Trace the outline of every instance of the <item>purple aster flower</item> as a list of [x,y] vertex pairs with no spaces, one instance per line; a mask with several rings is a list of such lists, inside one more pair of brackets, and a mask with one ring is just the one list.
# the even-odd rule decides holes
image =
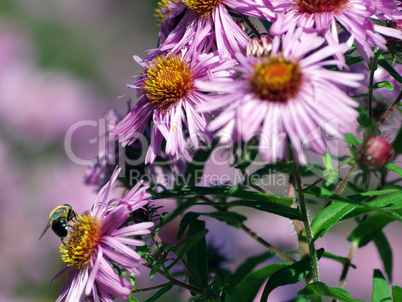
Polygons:
[[315,33],[307,34],[300,28],[295,31],[291,29],[281,37],[276,36],[268,47],[272,47],[268,55],[261,57],[246,57],[240,53],[236,56],[241,64],[237,69],[241,76],[237,81],[226,83],[212,82],[208,83],[199,81],[195,83],[198,88],[223,93],[212,101],[200,107],[201,111],[208,111],[220,108],[224,108],[221,114],[211,122],[209,128],[213,130],[222,129],[218,135],[224,136],[232,141],[237,139],[232,135],[238,133],[243,141],[249,142],[255,135],[259,135],[259,151],[267,162],[274,162],[285,157],[286,149],[286,140],[288,136],[301,164],[306,162],[303,149],[307,146],[320,153],[326,152],[326,146],[321,135],[321,130],[327,131],[330,135],[339,137],[343,134],[352,130],[353,123],[358,115],[355,109],[357,103],[346,95],[337,85],[343,85],[355,87],[359,85],[357,81],[362,79],[362,75],[333,71],[322,67],[340,62],[336,60],[323,60],[339,51],[344,52],[349,48],[346,44],[324,47],[315,52],[325,42],[324,38],[319,36]]
[[138,267],[142,257],[129,246],[145,245],[141,240],[130,238],[130,236],[142,235],[150,233],[149,228],[153,226],[153,222],[147,222],[123,226],[124,222],[129,218],[129,214],[148,203],[150,194],[146,192],[147,186],[141,186],[142,182],[137,183],[122,199],[115,198],[111,199],[109,197],[112,187],[118,176],[120,169],[116,168],[109,182],[99,191],[96,202],[88,212],[78,216],[71,227],[69,238],[64,245],[60,246],[62,258],[69,266],[61,272],[67,271],[67,279],[63,286],[62,291],[57,301],[78,301],[87,296],[92,296],[94,301],[113,301],[112,296],[125,299],[130,295],[132,285],[126,280],[121,278],[113,269],[112,262],[134,274],[138,274]]
[[143,62],[140,58],[135,57],[136,61],[147,69],[137,81],[128,87],[138,90],[139,101],[134,107],[113,130],[116,137],[124,146],[133,142],[143,133],[151,117],[153,121],[150,144],[145,159],[145,163],[152,163],[160,150],[163,140],[166,140],[165,154],[176,161],[184,156],[187,161],[191,160],[190,148],[197,149],[202,141],[208,145],[210,141],[210,135],[206,128],[207,122],[207,115],[197,112],[196,106],[206,101],[206,95],[194,86],[194,80],[208,80],[212,81],[223,77],[228,79],[228,70],[236,64],[235,60],[230,58],[222,59],[215,53],[199,54],[192,58],[188,52],[182,54],[157,56],[149,62]]
[[[393,15],[389,9],[389,5],[385,5],[383,0],[372,1],[362,0],[322,0],[318,1],[314,0],[276,0],[274,6],[276,10],[281,11],[270,30],[271,34],[279,35],[285,32],[291,27],[296,26],[301,27],[307,32],[316,32],[324,35],[328,43],[332,45],[339,43],[338,37],[336,21],[347,31],[354,40],[358,49],[363,57],[367,60],[367,55],[373,56],[372,46],[376,46],[384,50],[387,50],[385,38],[381,34],[400,39],[402,38],[402,34],[398,30],[383,26],[378,25],[374,25],[370,18],[376,18],[382,14],[386,14],[389,19],[392,15],[395,20],[400,17],[396,11]],[[394,2],[388,0],[389,3]],[[340,59],[339,53],[337,56]]]
[[176,16],[182,13],[184,14],[180,22],[171,32],[164,43],[160,47],[159,51],[170,51],[177,54],[182,48],[189,48],[190,52],[194,52],[199,48],[203,48],[204,52],[217,49],[221,56],[228,54],[234,55],[234,53],[244,50],[247,45],[248,37],[241,26],[235,22],[225,6],[227,6],[238,13],[249,16],[271,20],[275,15],[273,11],[268,8],[272,7],[269,0],[183,0],[172,10],[172,14]]

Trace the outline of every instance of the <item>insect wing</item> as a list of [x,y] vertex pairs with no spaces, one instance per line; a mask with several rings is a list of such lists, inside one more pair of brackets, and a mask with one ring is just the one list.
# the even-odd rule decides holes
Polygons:
[[62,216],[63,216],[66,211],[65,212],[65,207],[63,206],[59,206],[61,207],[58,207],[52,211],[50,215],[50,219],[54,221],[58,219]]
[[39,238],[39,240],[40,240],[49,228],[50,226],[50,219],[49,221],[46,225],[42,233]]

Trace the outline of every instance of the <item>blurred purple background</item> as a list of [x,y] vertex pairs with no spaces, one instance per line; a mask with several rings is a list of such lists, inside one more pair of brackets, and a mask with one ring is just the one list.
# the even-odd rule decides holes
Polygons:
[[[84,186],[83,177],[86,167],[72,162],[65,153],[64,142],[66,133],[71,126],[80,121],[98,121],[109,108],[117,108],[124,114],[128,97],[117,98],[130,92],[124,84],[131,82],[131,76],[139,74],[142,69],[132,60],[132,55],[144,56],[146,50],[156,46],[158,28],[154,23],[153,11],[156,1],[142,0],[85,0],[0,0],[0,165],[1,169],[0,194],[0,301],[55,301],[64,277],[57,278],[49,290],[50,281],[64,266],[58,251],[60,239],[50,231],[38,242],[39,237],[53,208],[61,204],[68,203],[79,213],[91,207],[96,195],[92,188]],[[234,269],[249,256],[262,253],[265,249],[240,230],[233,229],[213,220],[208,220],[209,239],[222,249],[230,261],[226,263],[229,268]],[[357,251],[353,262],[359,268],[350,272],[345,288],[351,292],[352,298],[370,300],[373,268],[383,268],[373,243]],[[290,222],[282,218],[260,212],[245,212],[253,218],[245,223],[268,241],[283,249],[296,249],[296,236]],[[90,141],[99,135],[97,127],[85,126],[77,129],[72,136],[72,151],[80,158],[86,160],[94,158],[98,153],[97,144]],[[317,242],[318,247],[324,246],[327,251],[346,257],[350,245],[345,238],[354,226],[355,222],[345,222],[334,227],[330,234]],[[402,247],[400,240],[401,225],[396,221],[385,228],[394,252],[394,284],[402,284],[401,262]],[[322,260],[320,264],[322,280],[335,287],[341,271],[341,265],[329,260]],[[292,297],[304,284],[280,288],[272,293],[271,301],[282,301]],[[170,229],[162,231],[168,241],[175,237],[175,224]],[[163,297],[162,301],[177,300],[177,290]],[[137,287],[150,286],[150,282],[139,278]],[[279,194],[285,194],[286,187],[278,188],[270,189]],[[144,271],[143,277],[147,280],[148,272]],[[164,279],[158,277],[154,284]]]

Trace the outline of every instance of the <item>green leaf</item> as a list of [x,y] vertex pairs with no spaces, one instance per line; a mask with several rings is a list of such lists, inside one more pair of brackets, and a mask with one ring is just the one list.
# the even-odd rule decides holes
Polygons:
[[392,249],[385,235],[381,230],[378,235],[374,238],[374,242],[378,250],[383,263],[384,269],[387,275],[390,282],[392,282],[393,257]]
[[390,289],[388,284],[383,275],[381,271],[377,269],[374,270],[373,279],[373,280],[372,302],[378,302],[376,301],[387,302],[392,302]]
[[402,177],[402,168],[399,167],[394,164],[389,162],[385,166],[387,169],[392,171]]
[[325,186],[328,186],[334,183],[338,180],[339,176],[339,173],[335,171],[333,165],[331,156],[329,153],[325,153],[323,157],[323,161],[325,169],[324,171],[325,179]]
[[401,301],[402,301],[402,288],[398,286],[392,286],[392,297],[394,302]]
[[[367,192],[365,196],[369,196],[369,194],[374,194],[371,196],[379,195],[377,194],[382,192],[385,194],[391,193],[391,194],[378,198],[365,204],[365,207],[358,207],[344,217],[347,219],[365,214],[377,209],[398,209],[402,208],[402,193],[398,190],[385,190],[383,191],[379,191]],[[364,192],[360,195],[363,196]]]
[[[225,207],[242,206],[250,207],[261,211],[265,211],[292,219],[304,220],[299,210],[288,206],[289,205],[293,204],[293,198],[288,198],[257,192],[247,191],[240,189],[236,189],[236,187],[229,189],[225,187],[190,187],[177,190],[168,190],[155,194],[150,198],[154,200],[166,198],[174,198],[186,196],[207,195],[214,195],[218,196],[239,198],[245,200],[240,200],[226,203],[222,202],[193,202],[187,205],[187,203],[183,203],[180,207],[180,211],[182,211],[187,207],[195,205],[205,205]],[[171,221],[171,217],[169,215],[164,221]],[[175,216],[179,213],[175,212]]]
[[402,78],[400,74],[394,69],[382,55],[380,55],[378,62],[378,64],[382,67],[396,80],[400,83],[402,83]]
[[385,226],[389,223],[395,219],[381,213],[370,216],[365,220],[358,224],[352,232],[347,238],[348,241],[356,243],[358,247],[364,246],[376,237]]
[[380,88],[385,88],[391,91],[395,90],[394,89],[392,85],[387,81],[380,81],[382,82],[378,82],[373,85],[374,86],[368,87],[371,88],[375,89]]
[[[312,222],[312,228],[314,239],[320,238],[337,222],[357,207],[362,207],[365,209],[358,211],[365,212],[379,211],[393,220],[402,221],[402,216],[397,212],[388,211],[379,207],[371,206],[376,203],[364,203],[360,202],[370,197],[397,191],[398,190],[387,190],[367,192],[345,197],[339,196],[324,188],[313,187],[302,192],[305,194],[310,195],[328,200],[340,201],[350,206],[341,205],[337,202],[335,202],[318,213]],[[396,196],[386,197],[384,198],[388,200],[388,198],[392,199]],[[348,218],[352,217],[350,214]]]
[[211,217],[226,223],[237,228],[241,228],[242,223],[248,218],[244,216],[234,212],[226,211],[220,211],[218,212],[199,213],[195,212],[189,212],[185,214],[180,223],[177,235],[177,239],[180,238],[183,233],[189,224],[195,219],[197,219],[200,215]]
[[240,283],[233,287],[230,287],[234,289],[230,292],[231,302],[236,302],[253,301],[263,283],[264,283],[266,279],[279,270],[291,265],[291,263],[275,263],[267,266],[258,270],[252,272],[247,275]]
[[393,143],[393,149],[395,153],[395,155],[401,154],[402,152],[402,127],[401,127]]
[[311,229],[313,236],[314,240],[315,240],[321,237],[333,226],[339,221],[348,213],[352,211],[356,206],[352,204],[337,202],[335,202],[325,208],[318,213],[313,220],[311,224]]
[[379,131],[376,125],[372,119],[370,119],[366,112],[363,108],[359,107],[357,110],[359,113],[360,114],[357,120],[360,125],[365,129],[366,129],[368,133],[375,133],[379,134]]
[[139,302],[135,297],[131,295],[132,296],[128,296],[128,301],[131,302]]
[[176,252],[177,256],[175,260],[167,267],[167,270],[169,270],[180,261],[183,257],[188,251],[190,249],[196,245],[203,239],[205,239],[205,235],[206,235],[208,231],[207,229],[203,229],[198,232],[198,233],[194,234],[191,236],[187,236],[187,238],[180,242],[174,249],[176,250],[181,246],[183,245],[183,247],[177,254],[177,250]]
[[162,264],[158,262],[156,263],[155,263],[152,267],[150,271],[150,280],[152,281],[154,277],[160,268]]
[[[198,240],[197,244],[192,246],[187,252],[187,258],[188,264],[195,278],[199,283],[202,289],[209,289],[208,280],[209,276],[208,267],[207,246],[205,236],[204,236],[199,240]],[[190,223],[187,236],[190,238],[202,232],[206,231],[205,226],[205,221],[194,220]],[[189,284],[198,287],[194,280],[189,276]]]
[[[269,294],[276,288],[280,286],[297,283],[307,276],[311,270],[311,260],[310,256],[304,258],[299,261],[281,269],[272,274],[272,275],[268,280],[265,287],[261,298],[261,302],[263,301],[267,301]],[[317,257],[319,260],[324,252],[324,249],[318,249],[317,252]]]
[[172,282],[158,290],[157,292],[145,301],[146,302],[152,302],[156,301],[163,295],[172,289],[174,284]]
[[174,190],[168,190],[153,194],[150,199],[155,200],[159,199],[172,198],[184,197],[202,195],[202,196],[207,195],[238,198],[242,199],[262,202],[263,201],[275,203],[289,206],[293,204],[294,198],[288,198],[280,196],[272,195],[267,194],[259,192],[247,191],[240,189],[234,190],[230,188],[224,187],[202,187],[199,186],[195,187],[190,187]]
[[[345,257],[343,257],[330,253],[326,251],[325,251],[322,257],[329,259],[331,259],[335,261],[342,263],[340,264],[344,264],[348,263],[349,259]],[[353,264],[351,264],[349,265],[353,268],[355,268],[357,267]]]
[[353,134],[349,133],[348,132],[345,136],[345,142],[355,147],[359,146],[362,142],[362,140]]
[[356,300],[351,298],[349,293],[345,290],[337,287],[329,287],[323,283],[321,282],[316,282],[309,284],[302,290],[298,292],[298,295],[314,295],[318,296],[331,297],[337,299],[341,301],[350,302],[358,302],[356,301],[362,302],[364,302],[360,300]]
[[248,258],[245,262],[240,265],[234,273],[230,281],[230,288],[233,288],[242,280],[260,263],[271,258],[274,254],[271,252],[265,252],[265,253],[252,257]]
[[235,201],[227,203],[223,203],[215,204],[222,207],[226,207],[241,206],[253,208],[260,211],[263,211],[282,216],[291,219],[304,220],[305,218],[303,217],[298,209],[293,208],[274,203],[266,202],[260,202],[245,200],[238,200],[240,201]]

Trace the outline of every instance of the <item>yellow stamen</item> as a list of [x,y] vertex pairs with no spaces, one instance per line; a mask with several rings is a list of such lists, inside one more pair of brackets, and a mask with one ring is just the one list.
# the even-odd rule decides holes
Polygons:
[[202,18],[209,18],[212,12],[216,7],[217,5],[223,1],[224,0],[182,0],[182,2],[186,4],[187,7],[197,14]]
[[254,64],[254,72],[250,77],[250,87],[256,97],[262,100],[281,102],[285,102],[298,93],[302,82],[302,75],[298,66],[297,63],[293,63],[282,59],[278,60],[277,58],[266,58],[261,62]]
[[143,84],[143,89],[147,91],[146,95],[154,109],[158,109],[163,113],[165,113],[178,103],[190,93],[194,90],[193,81],[193,76],[190,67],[187,62],[183,62],[180,55],[175,55],[167,57],[162,55],[156,58],[151,62],[150,66],[144,75],[146,79]]
[[63,255],[61,257],[63,261],[67,263],[67,265],[82,271],[87,268],[91,258],[95,252],[100,239],[101,229],[101,222],[95,217],[93,217],[89,211],[88,215],[78,215],[72,226],[72,232],[69,239],[65,245],[60,245],[60,251]]

